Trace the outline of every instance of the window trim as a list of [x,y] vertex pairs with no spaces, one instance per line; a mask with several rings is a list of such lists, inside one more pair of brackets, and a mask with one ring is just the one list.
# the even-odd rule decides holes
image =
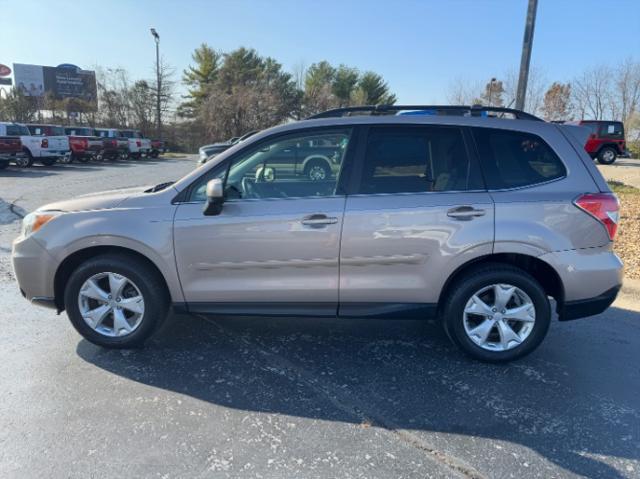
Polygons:
[[485,129],[502,131],[520,133],[531,135],[539,139],[553,152],[564,168],[564,175],[559,177],[535,183],[525,185],[502,188],[489,189],[487,182],[484,182],[488,192],[506,192],[515,191],[543,186],[566,179],[569,175],[569,169],[562,157],[551,144],[540,135],[529,131],[521,130],[516,130],[483,126],[474,126],[469,128],[470,139],[473,143],[474,148],[483,177],[485,176],[484,168],[475,136],[473,133],[473,129]]
[[333,130],[350,130],[349,144],[342,162],[334,194],[327,196],[309,196],[278,198],[246,198],[224,200],[235,203],[249,201],[288,200],[330,198],[343,197],[349,194],[348,188],[357,141],[361,134],[359,125],[331,125],[329,126],[320,126],[290,130],[273,134],[250,144],[235,153],[193,180],[186,188],[173,198],[172,204],[202,204],[207,200],[193,200],[189,199],[200,180],[205,176],[213,177],[225,167],[227,171],[225,178],[225,188],[229,169],[232,162],[252,149],[256,149],[268,142],[284,137],[311,134],[315,132],[325,132]]
[[[478,156],[470,143],[469,133],[466,131],[468,127],[460,125],[428,124],[414,123],[416,124],[395,124],[375,124],[363,126],[355,162],[354,173],[351,181],[349,185],[349,196],[365,197],[369,196],[392,195],[413,195],[436,194],[462,193],[487,192],[484,173],[481,167]],[[363,175],[366,158],[366,151],[372,128],[378,129],[440,129],[457,130],[462,138],[464,150],[469,161],[469,165],[472,169],[474,162],[476,168],[480,173],[480,181],[483,187],[478,189],[435,191],[404,192],[382,193],[359,193],[363,179]]]

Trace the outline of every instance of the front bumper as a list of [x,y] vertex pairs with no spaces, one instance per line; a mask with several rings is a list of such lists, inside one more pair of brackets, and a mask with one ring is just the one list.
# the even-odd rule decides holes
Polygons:
[[558,312],[560,321],[566,321],[591,316],[602,313],[614,302],[622,285],[618,285],[595,297],[587,299],[565,302]]
[[13,242],[12,253],[12,264],[15,275],[22,294],[27,299],[35,304],[51,307],[56,307],[53,303],[54,293],[54,278],[57,265],[49,253],[32,237],[23,238],[19,237]]

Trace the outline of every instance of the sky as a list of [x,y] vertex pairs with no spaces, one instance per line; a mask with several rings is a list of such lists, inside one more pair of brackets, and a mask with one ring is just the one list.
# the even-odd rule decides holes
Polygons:
[[[383,75],[401,103],[445,103],[453,82],[458,80],[487,82],[491,77],[501,78],[519,68],[527,0],[270,0],[207,1],[131,0],[70,1],[0,0],[0,64],[27,63],[52,66],[67,62],[88,70],[97,66],[126,69],[132,79],[154,78],[155,45],[148,28],[155,27],[161,36],[160,48],[164,61],[175,68],[177,81],[191,61],[191,52],[204,42],[223,52],[243,46],[256,49],[261,55],[273,57],[291,72],[298,66],[326,60],[335,65],[343,63],[363,71],[372,70]],[[549,81],[569,81],[585,69],[601,64],[612,64],[631,57],[640,60],[640,0],[539,0],[531,64]]]

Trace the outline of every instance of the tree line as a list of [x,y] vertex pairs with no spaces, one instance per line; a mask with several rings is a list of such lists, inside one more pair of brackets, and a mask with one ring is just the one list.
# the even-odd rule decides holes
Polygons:
[[174,69],[162,60],[160,68],[160,92],[155,79],[132,80],[125,69],[96,67],[97,105],[71,99],[57,100],[48,94],[41,98],[28,97],[15,87],[5,96],[0,95],[0,120],[24,122],[44,121],[65,125],[79,124],[97,127],[130,128],[140,129],[146,136],[156,136],[156,99],[160,94],[161,104],[162,136],[175,148],[191,151],[203,144],[241,135],[251,130],[262,129],[288,121],[302,118],[330,108],[361,104],[395,103],[396,97],[380,74],[345,65],[334,66],[325,60],[306,67],[298,65],[295,72],[287,72],[274,58],[261,56],[255,49],[239,48],[229,52],[220,52],[204,43],[193,51],[191,64],[183,73],[181,79],[187,90],[185,95],[178,96]]
[[[156,99],[160,95],[162,135],[174,148],[191,151],[201,144],[225,139],[311,115],[331,108],[367,104],[394,104],[397,98],[383,77],[374,71],[361,71],[355,67],[322,61],[306,66],[299,64],[290,73],[275,58],[262,56],[255,49],[241,48],[223,53],[204,43],[194,50],[191,63],[179,78],[187,91],[179,96],[175,70],[162,59],[160,67],[160,92],[155,78],[132,80],[126,70],[96,67],[97,106],[74,99],[57,100],[48,94],[40,98],[25,97],[16,87],[0,97],[0,120],[29,122],[45,120],[52,123],[140,129],[147,136],[156,136]],[[525,110],[551,121],[576,119],[619,120],[624,122],[631,141],[640,139],[640,62],[631,58],[614,65],[600,65],[586,69],[568,81],[549,81],[541,69],[532,66],[528,83]],[[518,76],[514,70],[483,82],[459,78],[450,82],[447,99],[450,104],[475,104],[514,107]]]
[[[599,120],[619,120],[630,126],[638,125],[640,110],[640,62],[631,58],[614,65],[600,65],[586,69],[569,81],[548,81],[540,69],[534,66],[531,70],[527,89],[525,110],[549,121],[590,119]],[[481,104],[491,106],[503,106],[514,107],[517,84],[517,74],[513,71],[507,73],[501,78],[494,78],[482,83],[459,79],[451,83],[448,95],[449,102],[460,104]]]

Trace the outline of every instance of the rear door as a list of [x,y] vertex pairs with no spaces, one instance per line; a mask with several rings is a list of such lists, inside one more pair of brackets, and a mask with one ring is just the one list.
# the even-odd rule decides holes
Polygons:
[[447,126],[393,126],[371,127],[357,159],[351,189],[355,193],[347,198],[340,254],[340,316],[388,315],[397,311],[404,315],[411,309],[421,316],[433,312],[444,282],[457,267],[472,259],[492,252],[494,233],[494,205],[484,186],[477,161],[469,146],[469,135],[462,128]]

